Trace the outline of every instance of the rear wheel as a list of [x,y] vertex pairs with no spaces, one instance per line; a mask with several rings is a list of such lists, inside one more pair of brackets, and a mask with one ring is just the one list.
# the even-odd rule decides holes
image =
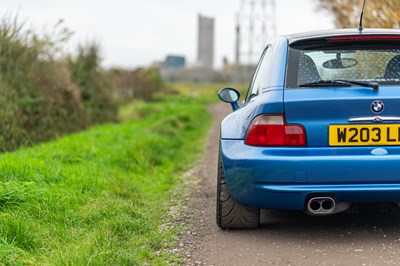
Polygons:
[[260,213],[260,209],[257,208],[247,207],[240,204],[232,197],[228,190],[227,184],[225,178],[224,172],[222,164],[221,156],[219,156],[218,168],[217,187],[217,201],[216,212],[217,224],[220,228],[225,229],[253,228],[259,227]]

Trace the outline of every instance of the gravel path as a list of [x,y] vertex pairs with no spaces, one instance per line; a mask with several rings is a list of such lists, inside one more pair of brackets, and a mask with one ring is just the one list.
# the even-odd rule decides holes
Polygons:
[[188,233],[181,237],[179,248],[175,251],[185,253],[185,265],[400,265],[400,217],[399,213],[382,214],[375,212],[371,214],[342,214],[325,217],[311,217],[298,212],[281,212],[263,211],[261,217],[262,228],[254,230],[235,230],[227,231],[219,229],[215,222],[215,192],[219,129],[220,120],[231,111],[228,104],[220,103],[210,106],[209,111],[215,116],[214,125],[211,129],[207,143],[207,152],[202,162],[191,173],[191,183],[196,188],[189,205],[184,207],[186,210],[180,222],[187,223]]

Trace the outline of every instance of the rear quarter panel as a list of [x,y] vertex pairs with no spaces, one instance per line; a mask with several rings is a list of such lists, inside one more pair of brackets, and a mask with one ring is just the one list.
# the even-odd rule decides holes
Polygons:
[[247,129],[253,118],[261,114],[279,114],[284,112],[283,102],[284,94],[283,87],[284,87],[288,48],[288,40],[284,37],[279,37],[270,42],[274,53],[273,52],[272,66],[269,73],[257,73],[260,75],[268,75],[268,79],[266,79],[266,84],[263,84],[263,88],[262,93],[255,97],[249,102],[244,104],[241,108],[227,116],[221,123],[221,139],[244,139]]
[[250,102],[238,110],[230,114],[222,121],[221,126],[221,139],[244,139],[247,129],[253,118],[260,114],[267,113],[283,113],[283,89],[278,89],[276,90],[271,90],[264,92],[260,95],[256,97]]

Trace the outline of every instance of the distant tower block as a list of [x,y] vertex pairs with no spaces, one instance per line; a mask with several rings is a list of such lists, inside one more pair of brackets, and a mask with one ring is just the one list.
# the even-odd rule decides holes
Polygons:
[[235,19],[236,25],[235,32],[236,36],[235,41],[235,63],[236,65],[240,65],[241,64],[240,59],[240,48],[241,50],[240,43],[241,38],[240,25],[240,21],[239,19],[240,17],[238,13],[236,15],[236,21]]
[[198,18],[198,63],[202,66],[212,69],[214,60],[214,18],[210,18],[199,15]]
[[237,14],[236,23],[236,41],[235,58],[237,63],[252,65],[256,64],[268,40],[276,36],[276,19],[275,0],[241,0],[239,13]]

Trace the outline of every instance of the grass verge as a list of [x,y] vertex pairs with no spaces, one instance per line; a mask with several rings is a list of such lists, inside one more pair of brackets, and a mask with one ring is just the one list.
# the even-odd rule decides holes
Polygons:
[[205,108],[207,101],[180,96],[173,96],[164,101],[151,104],[143,104],[138,108],[125,108],[122,116],[128,120],[131,115],[138,120],[100,126],[84,132],[64,137],[54,141],[0,156],[0,263],[6,265],[140,265],[146,264],[159,265],[176,260],[166,249],[174,244],[174,229],[161,230],[164,221],[161,219],[170,207],[171,199],[170,191],[177,183],[179,175],[193,165],[203,148],[203,143],[211,118]]

